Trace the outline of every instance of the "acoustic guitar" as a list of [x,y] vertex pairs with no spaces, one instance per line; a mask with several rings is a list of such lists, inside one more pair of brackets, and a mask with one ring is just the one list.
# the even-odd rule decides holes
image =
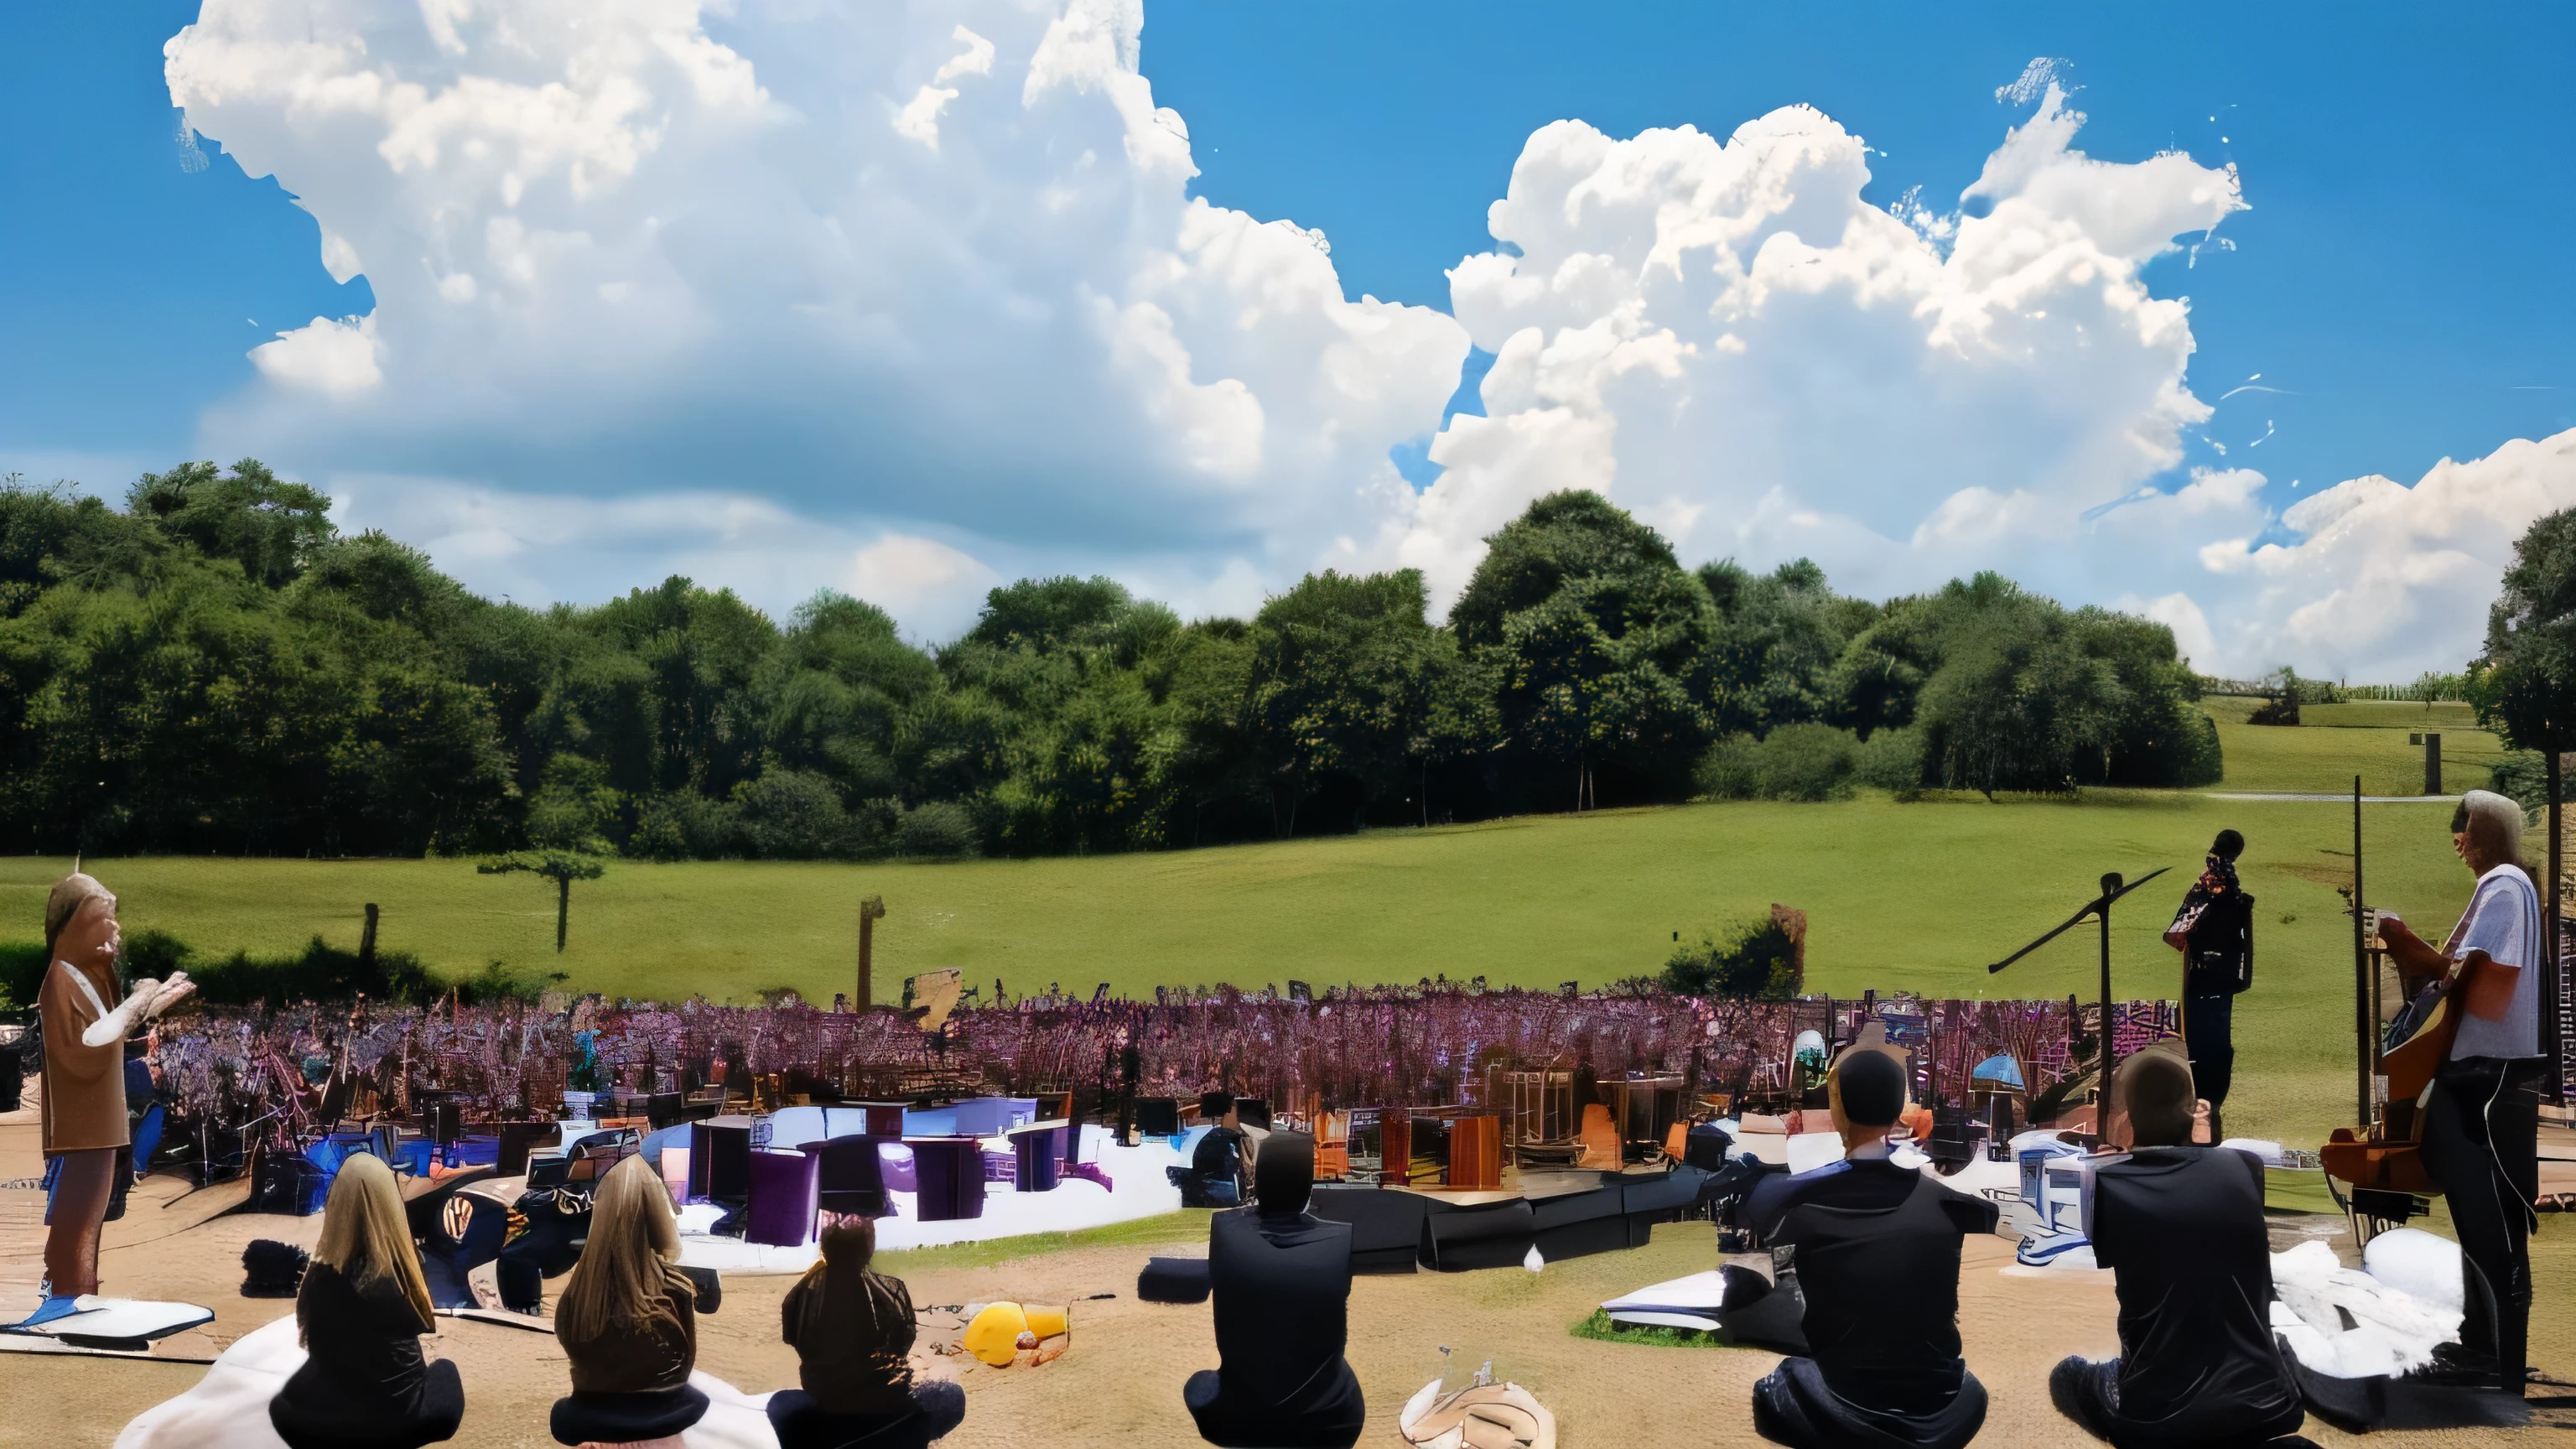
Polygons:
[[2450,1053],[2464,1013],[2488,1020],[2501,1020],[2511,1003],[2522,967],[2495,962],[2485,951],[2473,949],[2463,956],[2459,973],[2405,1040],[2381,1055],[2389,1108],[2384,1121],[2364,1128],[2337,1128],[2320,1153],[2326,1175],[2356,1187],[2429,1196],[2443,1191],[2420,1160],[2421,1118],[2413,1109]]

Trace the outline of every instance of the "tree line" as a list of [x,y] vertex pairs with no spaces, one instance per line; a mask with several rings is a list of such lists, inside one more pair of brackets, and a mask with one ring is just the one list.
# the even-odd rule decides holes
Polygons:
[[1499,532],[1445,624],[1431,622],[1419,573],[1311,574],[1245,618],[1189,620],[1104,578],[1031,578],[991,590],[976,625],[952,644],[919,648],[878,607],[827,590],[781,620],[678,576],[594,606],[528,607],[480,598],[383,533],[339,534],[323,494],[247,460],[144,475],[118,507],[65,485],[0,487],[0,848],[44,852],[404,855],[530,851],[661,859],[1025,855],[1166,848],[1724,795],[1821,796],[1866,784],[1993,791],[2206,783],[2218,778],[2218,743],[2167,628],[2095,608],[2067,610],[1992,573],[1884,604],[1837,594],[1812,562],[1756,573],[1726,561],[1686,569],[1658,533],[1589,491],[1544,497]]

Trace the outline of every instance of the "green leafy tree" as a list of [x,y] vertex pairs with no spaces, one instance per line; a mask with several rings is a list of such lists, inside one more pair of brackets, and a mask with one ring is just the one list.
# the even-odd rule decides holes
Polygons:
[[251,581],[276,589],[293,580],[313,554],[334,532],[327,515],[331,500],[317,490],[278,478],[255,459],[244,459],[225,471],[210,462],[185,463],[164,474],[146,474],[130,489],[128,512],[157,521],[164,532],[195,547],[204,557],[234,560]]
[[559,955],[566,949],[570,891],[574,881],[600,879],[612,847],[602,831],[616,817],[621,801],[599,763],[560,753],[548,765],[545,784],[528,806],[530,848],[479,864],[479,874],[533,873],[556,885],[558,908],[556,950]]
[[1415,569],[1360,577],[1327,570],[1270,599],[1253,622],[1254,658],[1249,701],[1266,770],[1287,794],[1288,808],[1281,834],[1294,834],[1297,804],[1327,779],[1342,782],[1352,800],[1354,824],[1380,799],[1401,789],[1418,746],[1427,736],[1430,682],[1438,661],[1422,575]]
[[1614,769],[1634,794],[1667,799],[1687,792],[1690,769],[1712,735],[1707,674],[1718,618],[1705,586],[1680,567],[1664,539],[1595,493],[1573,490],[1540,498],[1518,519],[1487,540],[1488,552],[1451,614],[1461,649],[1487,654],[1495,664],[1499,721],[1511,747],[1566,771],[1576,809],[1597,803],[1596,771]]

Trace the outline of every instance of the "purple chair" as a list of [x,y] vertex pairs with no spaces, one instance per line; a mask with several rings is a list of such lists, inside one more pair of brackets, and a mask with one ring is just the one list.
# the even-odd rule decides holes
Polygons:
[[1022,1128],[1010,1134],[1015,1156],[1014,1187],[1019,1192],[1050,1192],[1057,1186],[1061,1173],[1063,1128],[1044,1128]]
[[878,1151],[884,1139],[859,1134],[800,1144],[799,1150],[817,1159],[818,1203],[823,1210],[846,1216],[882,1217],[887,1209],[885,1176]]
[[923,1222],[980,1218],[986,1196],[981,1139],[971,1136],[907,1138],[906,1145],[912,1149],[918,1188],[918,1215]]
[[817,1218],[819,1156],[810,1153],[762,1150],[749,1153],[749,1198],[745,1236],[750,1243],[784,1247],[800,1247],[812,1241]]

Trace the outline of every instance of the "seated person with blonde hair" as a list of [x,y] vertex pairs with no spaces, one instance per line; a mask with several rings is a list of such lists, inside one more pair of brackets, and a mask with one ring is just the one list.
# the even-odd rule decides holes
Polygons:
[[2070,1355],[2051,1371],[2051,1397],[2062,1413],[2120,1449],[2162,1449],[2171,1445],[2262,1445],[2296,1433],[2305,1418],[2299,1394],[2269,1326],[2270,1252],[2263,1205],[2264,1166],[2248,1153],[2191,1143],[2197,1092],[2186,1060],[2169,1045],[2145,1051],[2118,1065],[2117,1088],[2135,1145],[2127,1154],[2085,1160],[2082,1219],[2098,1263],[2115,1271],[2121,1356],[2097,1363]]
[[1873,1048],[1847,1050],[1828,1078],[1830,1110],[1847,1152],[1846,1160],[1790,1176],[1768,1178],[1753,1190],[1741,1215],[1771,1249],[1776,1271],[1795,1274],[1805,1299],[1801,1325],[1811,1353],[1787,1358],[1753,1389],[1753,1425],[1765,1438],[1804,1449],[1957,1449],[1974,1438],[1985,1417],[1987,1394],[1963,1363],[1957,1323],[1957,1287],[1965,1233],[1993,1231],[1998,1209],[1893,1161],[1887,1133],[1903,1116],[1908,1090],[1905,1070],[1893,1057]]
[[640,1155],[620,1161],[598,1185],[589,1235],[554,1315],[555,1334],[568,1360],[574,1393],[554,1403],[550,1427],[557,1441],[568,1445],[652,1443],[676,1438],[705,1414],[710,1400],[690,1382],[696,1351],[695,1286],[677,1265],[680,1243],[666,1188]]
[[821,1235],[821,1258],[784,1297],[781,1336],[798,1351],[800,1387],[771,1394],[766,1410],[783,1449],[835,1449],[858,1443],[873,1449],[915,1449],[945,1436],[963,1420],[966,1396],[958,1383],[916,1367],[910,1358],[918,1327],[905,1283],[874,1271],[875,1225],[865,1218],[842,1218]]
[[269,1404],[269,1421],[291,1449],[413,1449],[453,1437],[465,1407],[458,1371],[450,1361],[425,1362],[419,1336],[436,1331],[432,1303],[392,1171],[374,1156],[359,1155],[342,1165],[328,1192],[320,1241],[299,1287],[295,1317],[307,1357]]

